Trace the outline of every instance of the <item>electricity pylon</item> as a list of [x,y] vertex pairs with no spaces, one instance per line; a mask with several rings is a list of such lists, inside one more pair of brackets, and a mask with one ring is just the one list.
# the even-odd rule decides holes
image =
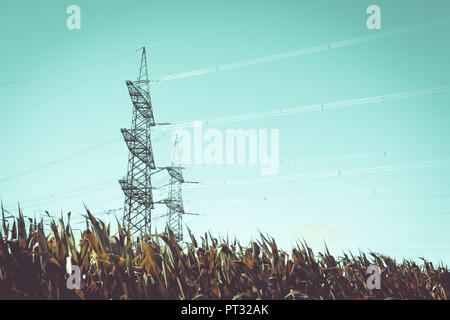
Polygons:
[[191,213],[186,213],[184,209],[182,194],[182,183],[196,183],[185,181],[183,176],[180,157],[178,143],[178,136],[176,136],[173,151],[172,166],[166,168],[170,176],[170,183],[168,199],[164,200],[165,203],[168,208],[167,219],[166,225],[174,234],[176,241],[179,242],[183,241],[182,215],[187,214],[193,214]]
[[127,176],[124,179],[118,180],[125,195],[125,199],[123,217],[123,224],[130,232],[131,236],[136,235],[142,236],[143,233],[150,233],[151,229],[151,210],[155,208],[152,193],[151,174],[151,170],[156,169],[152,148],[150,128],[155,125],[150,94],[146,52],[145,47],[143,47],[138,78],[136,81],[126,81],[126,83],[133,106],[132,124],[130,129],[121,129],[121,131],[129,151]]

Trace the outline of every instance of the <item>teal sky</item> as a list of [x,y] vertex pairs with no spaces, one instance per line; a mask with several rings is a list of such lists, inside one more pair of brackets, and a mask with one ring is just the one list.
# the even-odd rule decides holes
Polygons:
[[[73,212],[76,221],[82,221],[83,202],[105,220],[113,220],[103,211],[122,207],[124,198],[116,179],[126,174],[127,150],[118,129],[130,126],[132,107],[124,80],[135,80],[138,70],[139,54],[136,50],[145,45],[149,50],[149,71],[152,79],[175,74],[250,60],[360,37],[393,32],[404,27],[410,32],[309,54],[194,77],[165,81],[151,91],[156,121],[173,123],[213,119],[420,90],[450,85],[449,1],[385,1],[136,1],[21,1],[1,0],[0,5],[0,197],[8,210],[15,214],[18,200],[28,216],[39,216],[43,209],[58,217],[60,210]],[[450,263],[450,195],[449,91],[334,109],[214,125],[219,130],[238,128],[280,129],[280,171],[275,177],[260,176],[258,167],[192,166],[185,170],[187,180],[200,182],[199,188],[186,188],[184,195],[186,211],[199,213],[199,216],[186,216],[184,221],[198,235],[208,230],[247,241],[256,236],[258,229],[272,235],[285,250],[303,236],[315,249],[323,249],[323,239],[334,253],[369,249],[399,258],[425,257],[433,261]],[[159,167],[169,163],[170,132],[153,132],[155,157]],[[381,7],[382,30],[367,30],[367,7],[373,3]],[[81,8],[81,30],[68,30],[66,8],[74,3]],[[166,177],[162,175],[154,180],[155,185],[165,183]],[[438,23],[428,28],[407,29],[431,23]],[[165,214],[166,209],[158,208],[154,216]],[[318,179],[316,174],[336,172]],[[157,229],[162,229],[163,219],[159,219]]]

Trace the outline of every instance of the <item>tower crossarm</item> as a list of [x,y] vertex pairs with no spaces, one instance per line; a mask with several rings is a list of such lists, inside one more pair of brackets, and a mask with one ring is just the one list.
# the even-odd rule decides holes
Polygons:
[[135,199],[139,204],[145,205],[149,205],[149,206],[153,205],[153,199],[152,195],[151,190],[146,190],[141,187],[141,188],[131,182],[125,178],[120,180],[119,181],[119,182],[124,193],[127,197]]
[[182,172],[182,170],[178,168],[174,167],[168,167],[166,168],[170,176],[177,180],[178,182],[183,183],[184,183],[184,178]]
[[122,134],[129,150],[129,151],[152,169],[156,169],[154,161],[153,153],[151,147],[147,147],[137,136],[135,133],[135,130],[125,129],[121,129]]
[[130,198],[133,197],[136,192],[138,192],[139,189],[135,186],[134,186],[126,179],[120,179],[119,182],[123,191],[126,196]]
[[182,204],[180,204],[178,200],[165,199],[164,201],[163,199],[164,204],[170,209],[178,212],[182,214],[184,214],[184,208]]
[[137,111],[146,119],[149,119],[151,126],[155,126],[155,124],[150,97],[148,92],[145,92],[145,89],[141,89],[131,81],[126,81],[126,85],[127,85],[132,102]]

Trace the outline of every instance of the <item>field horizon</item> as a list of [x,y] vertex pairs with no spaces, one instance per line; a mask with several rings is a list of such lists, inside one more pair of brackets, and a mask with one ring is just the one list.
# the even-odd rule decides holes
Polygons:
[[[385,255],[372,252],[355,255],[345,253],[335,258],[325,245],[324,253],[319,252],[315,254],[305,241],[299,243],[289,252],[279,249],[274,239],[267,235],[259,234],[259,240],[254,240],[244,247],[239,241],[215,237],[207,232],[197,239],[188,228],[189,240],[178,243],[170,229],[160,234],[144,234],[142,239],[132,238],[117,220],[118,232],[111,235],[111,226],[97,219],[86,209],[86,228],[82,232],[81,239],[77,245],[70,224],[70,212],[65,223],[64,217],[49,224],[51,232],[44,234],[44,222],[25,218],[20,211],[18,217],[6,216],[2,209],[2,227],[0,233],[0,298],[5,299],[118,299],[212,300],[273,300],[291,299],[296,300],[389,299],[448,299],[450,292],[450,273],[448,267],[443,265],[435,266],[423,258],[420,266],[413,261],[405,260],[399,263]],[[369,281],[369,268],[379,268],[379,280]]]

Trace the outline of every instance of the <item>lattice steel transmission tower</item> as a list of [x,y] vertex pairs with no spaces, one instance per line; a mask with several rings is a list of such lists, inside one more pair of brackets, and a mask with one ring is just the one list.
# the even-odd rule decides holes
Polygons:
[[179,166],[180,164],[180,160],[178,146],[178,137],[176,137],[173,152],[172,166],[166,168],[170,176],[170,186],[168,199],[164,200],[168,208],[167,221],[167,226],[171,229],[174,234],[177,241],[183,241],[182,215],[185,214],[183,202],[182,197],[182,193],[181,184],[185,182],[182,172],[183,168]]
[[123,224],[130,232],[131,236],[151,232],[151,210],[155,208],[152,194],[151,171],[156,169],[152,148],[151,139],[151,127],[155,125],[150,94],[146,52],[145,47],[143,47],[138,78],[136,81],[126,81],[126,83],[133,106],[132,124],[130,129],[120,129],[129,151],[127,176],[124,179],[118,180],[125,195],[125,199],[123,217]]
[[180,157],[178,143],[178,136],[176,136],[173,151],[172,166],[166,168],[170,176],[168,199],[164,200],[165,203],[168,208],[167,219],[166,225],[172,230],[177,241],[178,242],[183,241],[182,215],[186,214],[195,215],[194,213],[185,213],[182,196],[182,183],[196,183],[194,182],[185,181],[183,176]]

